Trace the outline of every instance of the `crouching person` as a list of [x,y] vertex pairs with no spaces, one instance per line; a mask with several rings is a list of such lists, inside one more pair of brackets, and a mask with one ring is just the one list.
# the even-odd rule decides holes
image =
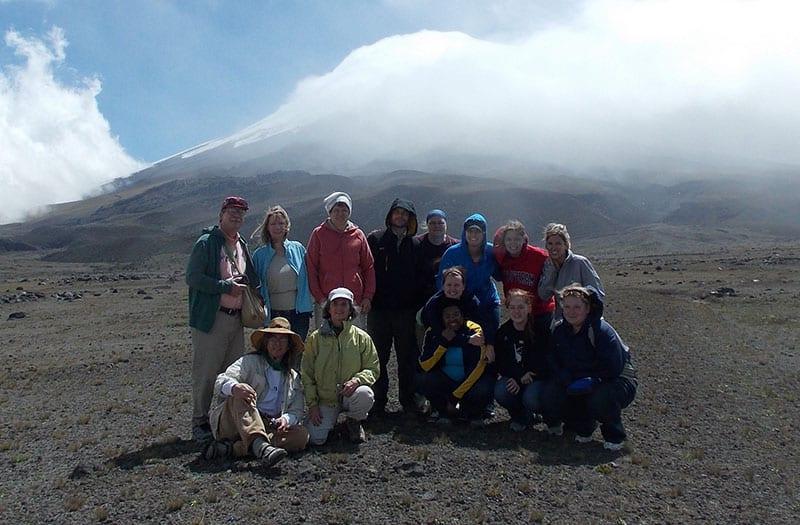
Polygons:
[[453,416],[467,418],[472,426],[483,426],[483,413],[488,403],[492,401],[492,396],[494,385],[494,374],[487,362],[484,346],[477,346],[469,342],[472,335],[482,335],[480,326],[474,322],[465,320],[461,309],[458,303],[444,305],[441,313],[444,329],[441,333],[430,328],[426,333],[420,364],[422,371],[418,380],[419,388],[422,394],[430,400],[433,411],[431,419],[441,423],[448,423]]
[[214,388],[214,397],[209,415],[214,441],[207,446],[204,452],[206,459],[231,456],[242,457],[251,454],[269,466],[274,465],[286,457],[288,452],[305,449],[310,436],[302,424],[304,413],[304,396],[299,374],[291,368],[304,350],[302,339],[291,330],[289,321],[282,317],[271,319],[269,327],[256,330],[251,334],[251,343],[254,350],[238,359],[217,377]]
[[602,318],[603,306],[600,294],[591,286],[585,287],[573,284],[559,291],[559,302],[563,307],[563,320],[555,326],[551,339],[551,349],[548,355],[552,375],[542,391],[542,402],[545,421],[551,434],[562,434],[562,420],[569,429],[576,432],[576,442],[585,443],[591,441],[593,433],[599,422],[606,450],[620,450],[626,437],[621,415],[621,410],[631,404],[634,399],[638,385],[629,350],[612,326]]
[[323,445],[342,411],[346,416],[346,425],[350,440],[355,443],[362,443],[366,438],[362,424],[376,400],[371,387],[379,376],[379,360],[374,344],[368,333],[352,324],[356,315],[353,292],[346,288],[336,288],[331,291],[323,307],[323,321],[321,327],[308,336],[301,366],[301,371],[308,407],[307,427],[312,445]]

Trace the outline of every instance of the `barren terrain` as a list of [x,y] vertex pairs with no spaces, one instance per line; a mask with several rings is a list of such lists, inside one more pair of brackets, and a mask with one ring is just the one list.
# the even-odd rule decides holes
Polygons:
[[432,426],[399,416],[369,424],[367,443],[354,447],[337,435],[324,447],[295,456],[270,470],[254,462],[205,462],[190,437],[190,347],[183,268],[186,255],[159,257],[123,265],[42,262],[40,252],[0,253],[0,340],[3,346],[0,383],[0,523],[164,522],[169,523],[473,523],[795,523],[800,515],[800,347],[800,244],[764,242],[745,247],[709,247],[685,255],[576,249],[593,260],[607,288],[606,316],[632,348],[641,381],[637,399],[624,415],[630,440],[621,454],[604,451],[598,434],[590,445],[574,444],[571,435],[550,438],[541,427],[519,434],[512,433],[502,409],[486,429]]

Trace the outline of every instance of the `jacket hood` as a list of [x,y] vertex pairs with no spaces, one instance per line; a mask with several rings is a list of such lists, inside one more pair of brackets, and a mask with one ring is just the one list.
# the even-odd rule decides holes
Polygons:
[[599,322],[603,315],[604,305],[603,298],[596,288],[590,285],[585,287],[589,293],[590,313],[587,319],[592,325],[594,325]]
[[385,219],[385,224],[387,228],[391,228],[390,220],[393,209],[400,208],[406,210],[409,214],[409,220],[407,226],[407,235],[411,236],[416,235],[418,228],[417,216],[413,202],[409,200],[401,198],[396,198],[391,205]]
[[487,222],[485,218],[482,214],[478,213],[474,213],[465,219],[462,230],[461,241],[466,249],[467,244],[466,233],[467,229],[471,226],[476,225],[480,227],[484,235],[483,243],[484,249],[487,242],[486,234],[487,230]]

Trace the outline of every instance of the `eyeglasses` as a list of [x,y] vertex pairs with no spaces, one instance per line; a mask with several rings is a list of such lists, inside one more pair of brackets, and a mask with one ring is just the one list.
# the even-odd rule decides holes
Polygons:
[[225,212],[230,214],[234,216],[239,216],[244,217],[247,213],[247,211],[241,208],[235,207],[228,207],[230,208],[226,208]]

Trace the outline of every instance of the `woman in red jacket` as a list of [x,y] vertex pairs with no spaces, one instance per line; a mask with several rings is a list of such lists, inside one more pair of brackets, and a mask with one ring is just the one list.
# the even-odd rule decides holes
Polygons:
[[315,301],[315,320],[318,328],[321,322],[321,318],[319,305],[323,304],[331,290],[342,287],[352,290],[354,297],[354,303],[360,307],[360,313],[366,315],[371,307],[371,301],[375,291],[375,281],[374,260],[368,245],[366,237],[361,229],[349,220],[352,210],[352,201],[349,195],[343,192],[334,192],[323,200],[328,217],[325,221],[313,230],[307,246],[306,261],[310,291]]
[[552,297],[545,302],[540,299],[537,292],[539,282],[545,262],[548,257],[548,252],[541,248],[531,246],[524,226],[519,220],[512,220],[497,230],[494,239],[494,254],[501,271],[504,295],[514,289],[520,289],[530,293],[533,297],[532,310],[534,333],[538,341],[546,342],[549,335],[549,328],[556,303]]

